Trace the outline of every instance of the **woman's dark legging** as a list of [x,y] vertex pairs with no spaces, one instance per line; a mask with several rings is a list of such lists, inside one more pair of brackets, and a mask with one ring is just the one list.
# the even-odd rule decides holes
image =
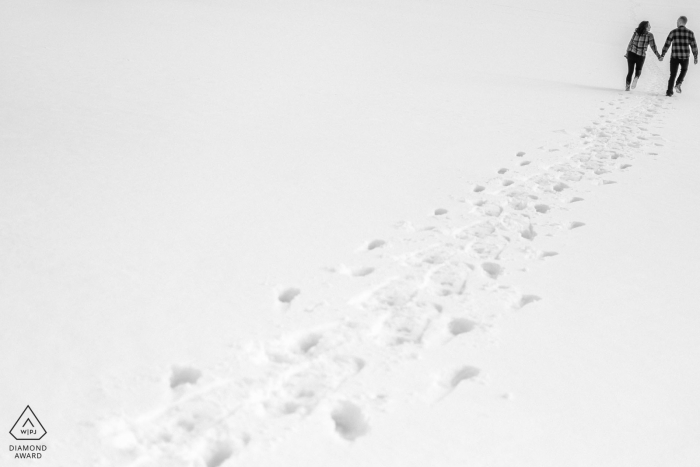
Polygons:
[[[626,79],[626,84],[629,85],[632,80],[632,75],[634,71],[637,78],[641,75],[643,65],[645,60],[645,56],[641,56],[634,53],[628,50],[627,55],[628,69],[628,73]],[[636,73],[635,70],[635,65],[636,67]]]

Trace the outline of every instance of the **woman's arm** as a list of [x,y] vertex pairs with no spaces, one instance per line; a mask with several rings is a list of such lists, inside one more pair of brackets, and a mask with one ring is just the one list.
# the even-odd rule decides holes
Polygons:
[[629,44],[628,45],[626,50],[625,57],[627,57],[627,52],[629,52],[631,48],[632,43],[633,43],[636,32],[635,32],[630,40]]
[[660,58],[660,55],[657,49],[657,48],[653,34],[649,33],[650,37],[649,45],[650,45],[657,58]]

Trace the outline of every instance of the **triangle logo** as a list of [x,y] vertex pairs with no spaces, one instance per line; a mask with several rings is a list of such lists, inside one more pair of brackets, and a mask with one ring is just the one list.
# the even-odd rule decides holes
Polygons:
[[32,410],[30,406],[27,406],[18,419],[10,431],[10,434],[17,440],[40,440],[47,432]]

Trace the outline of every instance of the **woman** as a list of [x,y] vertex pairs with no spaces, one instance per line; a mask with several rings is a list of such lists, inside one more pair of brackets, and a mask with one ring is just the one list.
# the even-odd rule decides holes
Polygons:
[[[626,79],[626,91],[630,91],[630,83],[632,89],[634,89],[641,74],[645,58],[647,48],[649,44],[659,60],[662,60],[656,46],[653,34],[650,33],[651,26],[648,21],[642,21],[636,29],[628,46],[626,55],[628,66],[628,73]],[[633,82],[632,80],[633,71],[635,75]]]

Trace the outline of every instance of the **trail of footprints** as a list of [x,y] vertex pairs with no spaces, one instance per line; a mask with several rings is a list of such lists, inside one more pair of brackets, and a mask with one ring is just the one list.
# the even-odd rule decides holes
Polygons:
[[[371,416],[380,416],[392,393],[371,385],[396,367],[410,365],[416,356],[458,340],[487,334],[503,311],[520,309],[542,298],[502,284],[502,277],[533,262],[550,260],[558,252],[539,249],[537,240],[586,226],[580,219],[555,220],[554,213],[566,213],[568,204],[583,201],[582,193],[615,182],[612,177],[633,167],[634,159],[657,154],[651,150],[663,145],[661,136],[647,129],[659,113],[668,108],[660,97],[638,97],[622,94],[602,109],[605,123],[594,122],[566,144],[515,154],[512,165],[495,170],[494,178],[467,186],[453,207],[436,207],[422,227],[404,222],[395,238],[370,240],[355,253],[361,258],[384,258],[384,266],[337,267],[331,273],[369,281],[371,285],[348,303],[324,304],[345,310],[344,319],[300,333],[285,335],[269,342],[251,342],[240,346],[231,361],[224,362],[209,374],[191,366],[173,366],[170,376],[171,402],[137,418],[116,417],[102,424],[102,432],[106,447],[103,465],[154,465],[218,467],[244,460],[247,454],[268,450],[312,413],[325,413],[339,438],[352,442],[371,433]],[[434,373],[430,400],[437,403],[458,387],[479,379],[483,370],[466,363],[456,368],[443,368]],[[291,287],[277,291],[276,300],[293,314],[295,301],[304,291]]]

